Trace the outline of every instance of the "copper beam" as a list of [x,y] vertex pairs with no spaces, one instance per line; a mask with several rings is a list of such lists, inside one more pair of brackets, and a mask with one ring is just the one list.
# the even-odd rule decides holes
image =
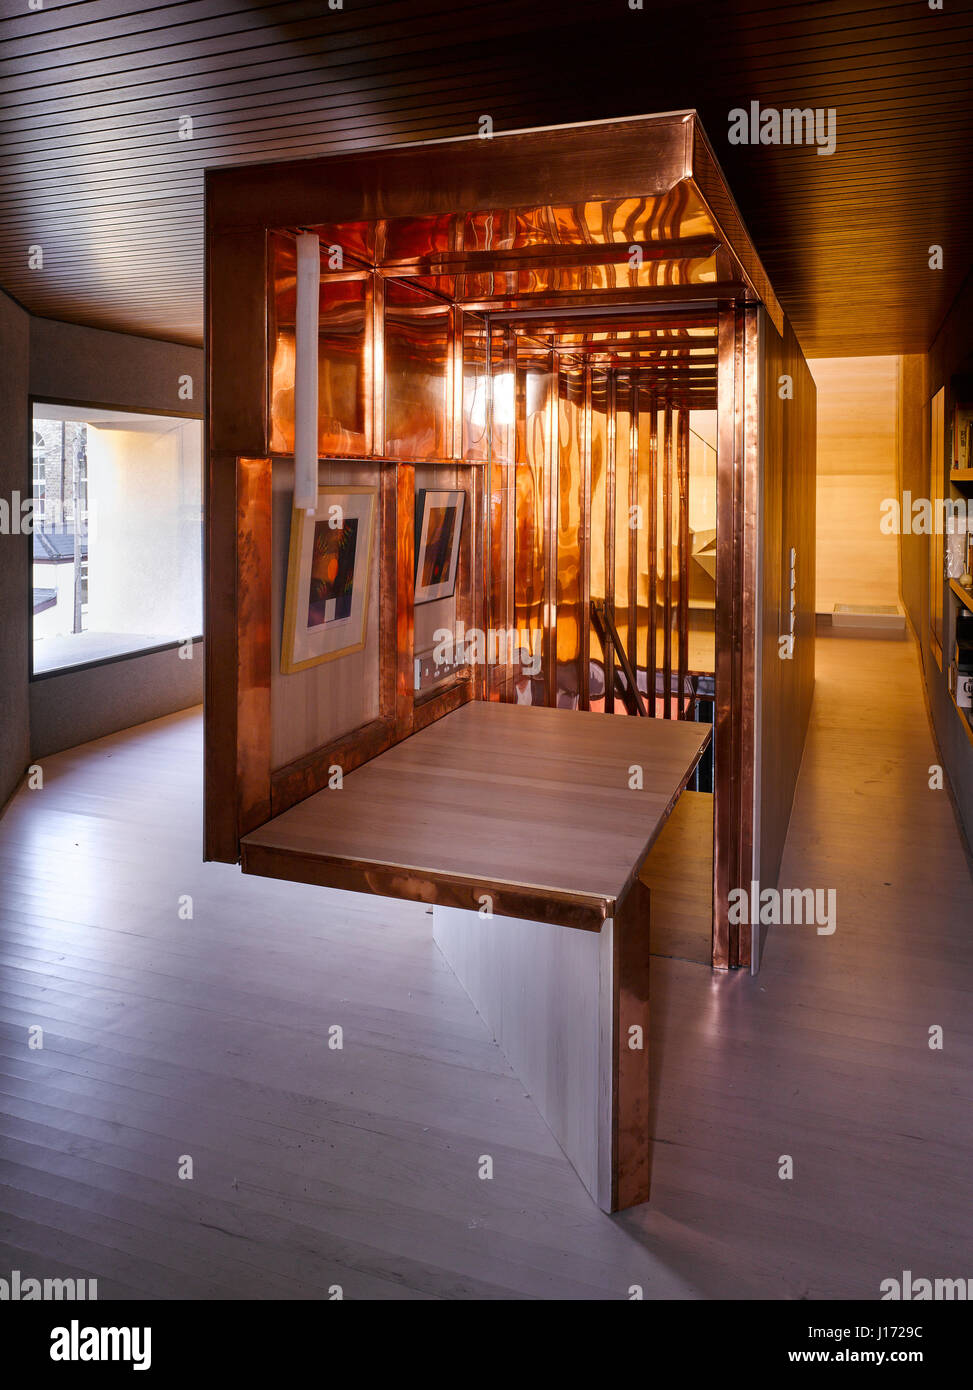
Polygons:
[[716,253],[721,243],[711,236],[699,236],[686,239],[576,244],[535,243],[518,248],[440,252],[385,262],[377,266],[379,274],[386,277],[429,277],[486,273],[506,274],[541,269],[566,269],[630,263],[633,251],[638,251],[643,262],[676,259],[707,259]]
[[513,294],[509,293],[461,298],[456,301],[464,308],[483,311],[488,310],[517,317],[528,309],[577,308],[588,311],[593,306],[629,306],[646,309],[655,305],[668,308],[705,303],[715,305],[722,296],[743,296],[747,287],[736,283],[719,285],[714,282],[695,282],[682,285],[667,285],[578,292],[570,291],[561,293],[546,290]]

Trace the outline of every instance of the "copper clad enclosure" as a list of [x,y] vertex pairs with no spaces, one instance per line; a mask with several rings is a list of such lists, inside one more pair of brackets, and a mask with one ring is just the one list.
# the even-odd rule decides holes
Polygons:
[[[237,861],[241,834],[324,786],[335,763],[348,771],[473,697],[602,710],[624,717],[691,718],[716,697],[713,964],[725,967],[749,962],[750,933],[727,922],[727,894],[759,870],[761,694],[757,633],[769,644],[759,591],[765,378],[756,355],[791,334],[770,356],[793,367],[804,435],[773,433],[772,446],[801,455],[785,505],[808,508],[807,449],[813,474],[813,387],[787,324],[694,113],[675,113],[207,173],[207,557],[206,858]],[[378,495],[374,616],[356,680],[344,680],[341,661],[283,677],[276,647],[293,473],[295,236],[306,229],[320,236],[318,449],[321,484],[374,486]],[[461,491],[464,501],[459,572],[453,597],[415,605],[414,505],[418,490]],[[504,640],[441,665],[432,652],[440,632],[499,632]],[[800,712],[793,728],[774,706],[773,727],[792,752],[803,745],[808,668],[801,664],[799,694],[779,681]],[[813,596],[813,560],[802,566],[802,606]],[[789,511],[773,536],[789,540]]]

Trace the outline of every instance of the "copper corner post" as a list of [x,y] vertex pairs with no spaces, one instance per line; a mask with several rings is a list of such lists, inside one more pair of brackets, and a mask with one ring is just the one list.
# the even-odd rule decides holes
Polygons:
[[745,387],[752,380],[757,343],[756,311],[737,303],[723,303],[719,309],[718,366],[716,690],[714,773],[715,788],[713,966],[722,970],[750,964],[750,925],[728,922],[728,899],[732,889],[750,884],[753,873],[755,690],[755,638],[759,619],[756,559],[757,420]]

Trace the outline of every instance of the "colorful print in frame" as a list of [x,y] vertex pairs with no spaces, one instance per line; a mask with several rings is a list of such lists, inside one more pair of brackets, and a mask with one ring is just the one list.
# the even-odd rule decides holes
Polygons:
[[365,642],[374,527],[378,490],[374,487],[333,486],[319,488],[317,508],[313,515],[296,508],[292,513],[281,661],[281,671],[286,675],[363,649]]
[[416,548],[415,605],[451,597],[455,590],[464,512],[465,494],[463,490],[422,490],[416,493]]

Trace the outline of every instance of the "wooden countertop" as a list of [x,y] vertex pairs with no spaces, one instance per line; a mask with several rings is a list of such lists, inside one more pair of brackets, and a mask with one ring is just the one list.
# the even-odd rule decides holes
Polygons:
[[[458,906],[475,907],[486,894],[493,912],[597,929],[622,900],[710,738],[710,725],[476,701],[465,705],[345,776],[342,789],[322,790],[247,835],[241,844],[244,871]],[[642,790],[629,788],[631,766],[642,767]]]

